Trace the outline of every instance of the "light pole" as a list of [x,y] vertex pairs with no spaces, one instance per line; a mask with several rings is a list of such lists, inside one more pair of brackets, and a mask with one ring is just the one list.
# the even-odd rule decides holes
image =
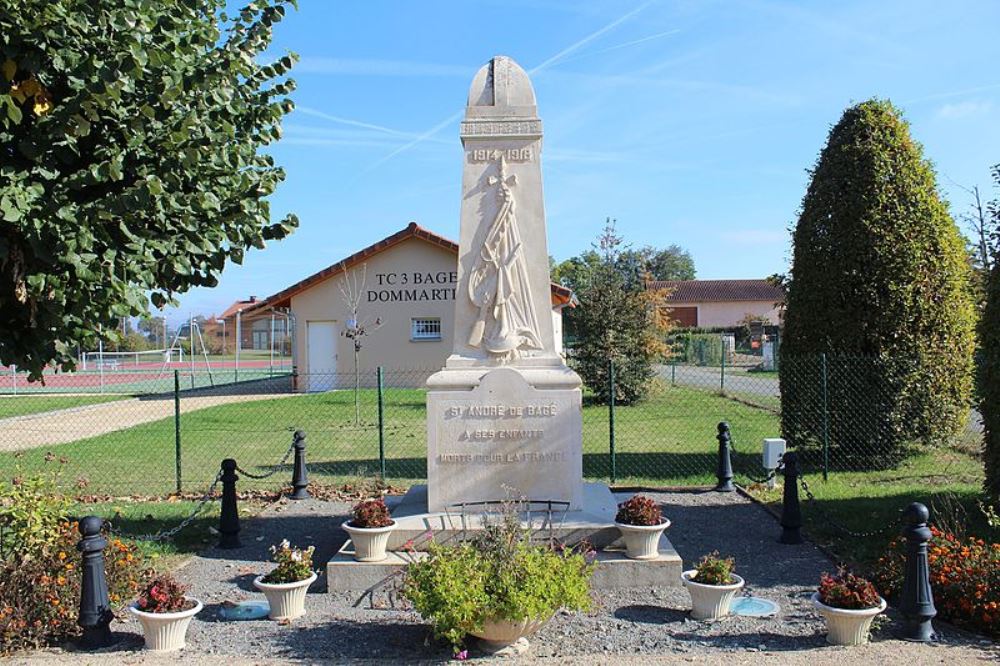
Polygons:
[[227,353],[226,338],[226,320],[221,318],[214,320],[218,323],[222,325],[223,332],[222,351],[223,356]]

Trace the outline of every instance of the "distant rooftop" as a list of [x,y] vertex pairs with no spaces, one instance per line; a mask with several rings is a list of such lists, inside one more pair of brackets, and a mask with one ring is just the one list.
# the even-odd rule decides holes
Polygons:
[[670,289],[671,293],[666,300],[673,303],[743,301],[764,301],[775,303],[783,301],[784,295],[780,288],[766,279],[723,279],[718,280],[654,281],[648,283],[649,289]]

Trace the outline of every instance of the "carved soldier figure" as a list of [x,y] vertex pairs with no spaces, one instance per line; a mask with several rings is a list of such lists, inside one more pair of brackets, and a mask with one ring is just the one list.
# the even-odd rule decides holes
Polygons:
[[474,322],[469,341],[471,347],[481,346],[501,362],[510,361],[529,351],[542,349],[520,233],[517,226],[515,201],[511,187],[516,184],[516,175],[506,176],[505,159],[501,155],[498,165],[498,176],[489,176],[488,183],[497,186],[498,210],[471,271],[468,286],[469,297],[479,309],[478,319]]

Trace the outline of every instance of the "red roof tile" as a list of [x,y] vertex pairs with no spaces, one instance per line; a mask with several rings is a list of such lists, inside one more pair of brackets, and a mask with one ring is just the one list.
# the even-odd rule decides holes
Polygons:
[[668,289],[672,291],[665,301],[673,303],[718,302],[735,301],[765,301],[778,304],[784,300],[782,289],[766,279],[725,279],[719,280],[654,281],[648,283],[649,289]]

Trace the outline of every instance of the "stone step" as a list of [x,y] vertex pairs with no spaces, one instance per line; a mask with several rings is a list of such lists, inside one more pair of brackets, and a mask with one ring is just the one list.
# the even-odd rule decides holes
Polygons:
[[[659,543],[659,555],[656,559],[644,560],[627,559],[623,548],[613,547],[596,552],[598,565],[592,579],[592,590],[628,589],[656,589],[666,587],[679,587],[683,567],[681,559],[665,534]],[[425,558],[428,553],[417,551],[390,551],[386,560],[374,563],[357,562],[353,558],[354,552],[352,543],[348,540],[340,550],[327,564],[328,591],[360,593],[378,590],[384,586],[391,585],[393,579],[399,576],[409,562]]]

